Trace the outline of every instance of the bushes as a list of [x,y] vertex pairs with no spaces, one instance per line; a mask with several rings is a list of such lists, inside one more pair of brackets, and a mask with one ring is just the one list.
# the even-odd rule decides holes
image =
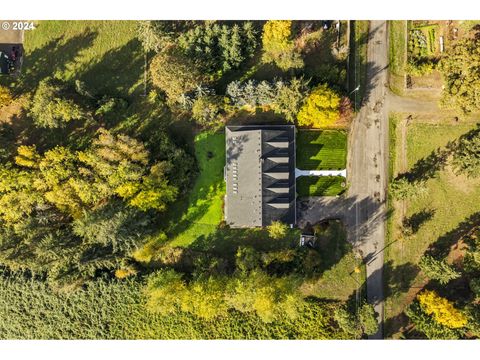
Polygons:
[[378,323],[376,317],[377,315],[372,305],[364,303],[359,309],[357,314],[353,314],[344,306],[335,310],[334,315],[335,320],[343,330],[355,339],[361,338],[363,334],[370,335],[375,334],[378,328]]
[[437,64],[434,61],[426,59],[422,59],[424,60],[409,61],[407,65],[407,71],[410,75],[415,76],[422,76],[431,74],[436,68]]
[[8,106],[13,99],[13,98],[10,91],[7,87],[0,85],[0,108],[4,106]]
[[272,239],[280,239],[285,237],[287,233],[288,229],[287,225],[279,221],[273,221],[267,228],[269,235]]

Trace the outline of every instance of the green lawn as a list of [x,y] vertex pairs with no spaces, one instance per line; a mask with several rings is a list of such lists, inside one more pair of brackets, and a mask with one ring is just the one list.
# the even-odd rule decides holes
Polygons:
[[[480,180],[469,179],[462,175],[458,176],[454,174],[450,167],[446,166],[443,170],[438,171],[436,176],[427,180],[428,195],[406,202],[406,218],[423,218],[416,233],[407,237],[401,232],[400,203],[394,203],[394,214],[389,224],[386,255],[385,259],[387,268],[388,288],[387,293],[391,294],[386,300],[386,327],[387,335],[392,336],[397,332],[402,324],[398,317],[423,285],[424,277],[419,273],[418,262],[429,246],[441,238],[447,242],[455,243],[458,239],[454,234],[461,224],[473,214],[480,211]],[[448,142],[454,140],[474,128],[476,121],[472,120],[467,120],[461,123],[452,123],[451,118],[446,118],[435,123],[427,123],[417,118],[408,126],[407,141],[407,160],[409,169],[437,149],[444,149]],[[391,149],[391,154],[395,155],[396,159],[390,159],[393,164],[391,171],[396,174],[396,168],[401,152],[399,141],[390,143],[396,149]],[[399,128],[396,135],[399,139]]]
[[297,151],[296,164],[297,168],[304,170],[340,170],[346,168],[347,144],[347,133],[343,131],[333,130],[314,131],[312,130],[299,130],[297,134],[296,143]]
[[[223,177],[223,171],[225,163],[225,137],[224,133],[211,133],[205,132],[196,136],[194,144],[195,148],[195,153],[199,168],[199,174],[192,189],[189,194],[187,201],[187,207],[186,211],[180,219],[173,224],[169,232],[174,236],[170,244],[173,246],[187,246],[200,237],[214,233],[217,227],[223,219],[223,203],[225,192],[225,185]],[[176,214],[184,204],[180,202],[171,208],[170,212]]]
[[[320,254],[322,267],[324,271],[320,277],[307,282],[303,285],[302,290],[306,296],[313,296],[325,299],[345,300],[352,295],[355,291],[365,280],[365,272],[360,259],[356,258],[352,250],[352,246],[346,241],[346,233],[344,228],[340,221],[330,221],[325,229],[319,226],[314,230],[317,237],[317,244]],[[361,270],[355,273],[355,269]]]
[[[339,170],[346,168],[347,144],[347,132],[338,130],[323,130],[319,131],[309,130],[299,130],[297,134],[296,143],[297,150],[296,159],[296,167],[303,170]],[[331,196],[341,194],[346,188],[341,186],[346,180],[342,177],[301,177],[297,179],[297,192],[300,197],[305,196]]]
[[297,193],[299,197],[314,196],[332,196],[342,194],[345,190],[345,186],[341,185],[346,183],[346,179],[342,177],[338,176],[317,177],[311,176],[302,176],[297,179]]
[[407,26],[407,22],[403,20],[388,21],[389,31],[389,61],[390,83],[390,87],[393,92],[401,94],[404,90],[405,86],[405,70],[407,58],[407,45],[406,40]]
[[140,93],[143,89],[144,55],[141,44],[136,38],[136,21],[39,21],[35,30],[25,32],[25,59],[23,67],[23,73],[19,83],[21,90],[33,90],[41,79],[52,76],[68,81],[80,80],[84,81],[92,92],[102,94],[106,93],[121,96],[127,96]]

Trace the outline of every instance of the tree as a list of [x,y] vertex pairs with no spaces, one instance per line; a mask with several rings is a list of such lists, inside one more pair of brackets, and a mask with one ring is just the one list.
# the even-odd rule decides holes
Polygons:
[[369,304],[364,304],[360,307],[358,316],[360,325],[364,334],[368,335],[372,335],[376,333],[378,329],[378,325],[377,314],[374,309],[373,305]]
[[15,158],[15,163],[20,166],[31,168],[35,168],[38,167],[38,163],[40,159],[40,157],[36,149],[36,145],[29,146],[23,145],[18,147],[17,151],[18,155]]
[[446,299],[441,297],[434,291],[425,290],[416,297],[423,311],[427,314],[433,316],[434,320],[440,324],[452,329],[463,328],[467,323],[467,318],[462,312],[455,308],[451,302]]
[[193,28],[197,25],[198,21],[172,21],[157,20],[153,21],[138,21],[137,36],[147,51],[161,52],[165,48],[175,43],[179,35],[188,30]]
[[159,53],[154,57],[151,63],[150,68],[153,84],[165,92],[170,102],[179,102],[182,95],[193,90],[203,83],[205,79],[194,60],[183,54],[180,50],[173,46],[170,46]]
[[459,277],[460,273],[458,272],[450,265],[444,260],[438,260],[428,255],[424,255],[420,261],[419,265],[421,269],[429,278],[439,281],[440,284],[445,285],[450,281]]
[[0,165],[0,218],[9,225],[20,222],[31,214],[36,206],[42,203],[41,196],[34,187],[35,175],[29,172],[10,167],[11,166]]
[[294,122],[302,104],[303,103],[308,86],[308,81],[306,81],[302,78],[293,78],[287,83],[278,80],[275,84],[276,94],[274,101],[274,108],[276,112],[284,115],[289,122]]
[[272,222],[269,226],[268,224],[267,230],[269,234],[270,237],[274,239],[280,239],[285,237],[287,233],[288,229],[287,225],[279,221],[272,221]]
[[292,21],[275,20],[277,21],[267,21],[264,26],[262,39],[263,47],[263,55],[262,60],[266,63],[275,63],[281,70],[286,71],[292,69],[302,68],[304,64],[300,54],[296,49],[292,39]]
[[175,186],[170,185],[165,173],[166,171],[166,167],[170,165],[166,162],[160,162],[153,165],[150,169],[149,174],[142,177],[142,182],[136,187],[137,191],[131,198],[129,202],[130,205],[144,211],[151,209],[154,209],[158,211],[165,211],[167,203],[174,201],[176,198],[178,190]]
[[230,99],[232,104],[237,107],[241,107],[247,105],[252,107],[261,106],[267,106],[273,109],[276,113],[283,114],[288,121],[294,122],[301,106],[308,88],[308,82],[301,78],[294,78],[289,81],[278,80],[271,82],[263,81],[259,83],[252,80],[246,82],[234,81],[227,85],[226,94]]
[[88,114],[77,104],[73,100],[66,97],[65,94],[66,92],[63,86],[51,79],[44,79],[39,84],[37,89],[34,94],[29,113],[32,117],[36,125],[43,128],[57,128],[65,126],[65,124],[73,120],[79,120],[88,118]]
[[156,272],[148,278],[147,285],[145,291],[147,298],[147,308],[152,312],[159,313],[163,315],[166,315],[174,313],[178,311],[181,300],[187,290],[187,287],[181,275],[173,270],[161,270]]
[[459,173],[463,173],[470,177],[480,177],[480,129],[478,129],[470,133],[466,136],[462,136],[458,141],[453,153],[452,162],[453,166]]
[[425,195],[428,191],[426,187],[424,182],[416,181],[418,182],[411,182],[405,177],[402,177],[395,179],[391,182],[389,186],[389,190],[393,197],[399,200],[411,199],[420,197]]
[[303,126],[309,126],[317,128],[333,126],[340,118],[340,106],[341,98],[336,92],[328,88],[326,84],[315,87],[305,101],[304,105],[301,107],[297,116],[298,125]]
[[480,36],[473,36],[471,37],[466,37],[458,41],[447,49],[439,64],[439,68],[443,76],[445,85],[442,94],[441,103],[444,107],[458,110],[465,114],[475,111],[480,110],[480,98],[478,94],[480,90],[480,74],[478,70],[478,64],[480,60]]
[[414,301],[406,308],[405,313],[409,318],[414,325],[416,330],[424,334],[429,339],[436,339],[440,340],[453,339],[458,339],[460,336],[459,331],[455,329],[452,329],[441,324],[434,320],[431,315],[427,314],[421,307],[418,301]]
[[377,315],[372,305],[365,303],[358,309],[358,313],[352,314],[345,305],[336,309],[334,313],[334,318],[342,330],[351,336],[358,339],[364,334],[368,335],[372,335],[376,333],[378,329],[378,322],[376,317]]
[[251,247],[242,246],[237,249],[236,256],[236,268],[243,272],[247,272],[259,268],[261,263],[261,254]]
[[239,68],[242,63],[254,55],[257,44],[257,32],[252,22],[230,22],[221,24],[213,21],[206,21],[197,24],[194,28],[188,30],[178,36],[177,44],[187,56],[195,59],[202,64],[202,70],[216,78],[228,71]]
[[222,110],[222,99],[217,96],[201,96],[196,99],[193,104],[192,109],[192,115],[193,119],[197,121],[197,123],[203,126],[210,126],[217,122],[220,114]]
[[13,99],[10,91],[7,87],[0,85],[0,108],[8,105],[12,102]]
[[297,318],[305,305],[305,301],[298,290],[298,281],[292,277],[272,277],[259,270],[255,270],[248,273],[240,273],[228,282],[225,297],[228,306],[242,312],[253,312],[265,322],[268,323],[281,319],[293,319]]

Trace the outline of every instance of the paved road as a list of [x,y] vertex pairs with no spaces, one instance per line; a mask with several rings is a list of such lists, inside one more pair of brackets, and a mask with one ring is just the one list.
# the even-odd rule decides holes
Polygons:
[[388,119],[386,107],[388,52],[386,21],[371,21],[370,26],[367,55],[367,84],[363,105],[353,122],[349,142],[347,178],[349,185],[347,194],[340,197],[315,197],[299,200],[297,207],[299,214],[299,227],[303,226],[308,222],[312,224],[325,219],[341,219],[346,226],[349,240],[362,256],[366,265],[366,275],[367,301],[373,304],[378,315],[379,331],[370,338],[377,339],[383,338],[384,299],[384,286],[383,275],[385,234],[387,173],[388,139]]
[[378,339],[383,338],[384,294],[383,269],[384,261],[383,251],[385,240],[386,198],[388,142],[388,118],[385,103],[387,83],[388,50],[386,21],[371,21],[367,54],[367,87],[365,91],[366,97],[363,105],[353,124],[350,138],[349,165],[348,173],[350,186],[348,193],[348,198],[350,203],[348,216],[349,222],[353,222],[353,231],[349,231],[350,239],[361,253],[366,264],[367,288],[367,301],[373,304],[379,316],[379,331],[371,338]]

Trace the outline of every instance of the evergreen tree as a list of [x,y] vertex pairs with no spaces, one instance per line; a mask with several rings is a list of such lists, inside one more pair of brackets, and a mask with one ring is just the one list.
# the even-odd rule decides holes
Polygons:
[[450,281],[459,277],[461,275],[453,267],[443,260],[438,260],[428,255],[424,255],[418,264],[427,277],[439,281],[440,284],[445,285]]

